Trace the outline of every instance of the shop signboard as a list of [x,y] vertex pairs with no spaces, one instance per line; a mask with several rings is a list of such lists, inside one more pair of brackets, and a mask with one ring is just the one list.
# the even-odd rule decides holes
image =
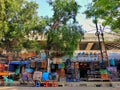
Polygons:
[[113,58],[116,59],[120,59],[120,53],[118,52],[108,52],[108,57],[109,59]]
[[78,57],[77,55],[78,61],[88,62],[91,61],[97,61],[98,59],[98,54],[94,53],[82,52],[78,53]]

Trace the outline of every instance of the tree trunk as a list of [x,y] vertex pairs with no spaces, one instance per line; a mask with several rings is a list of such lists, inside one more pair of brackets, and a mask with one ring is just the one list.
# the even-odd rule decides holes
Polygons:
[[[50,64],[49,66],[50,62],[49,64],[50,60],[50,57],[49,52],[52,46],[51,47],[52,40],[48,40],[51,38],[49,36],[47,41],[46,48],[46,52],[45,50],[46,54],[47,58],[46,56],[47,68],[47,72],[51,71],[50,70]],[[54,24],[51,26],[51,30],[53,30],[57,28],[60,22],[60,20],[56,20]]]

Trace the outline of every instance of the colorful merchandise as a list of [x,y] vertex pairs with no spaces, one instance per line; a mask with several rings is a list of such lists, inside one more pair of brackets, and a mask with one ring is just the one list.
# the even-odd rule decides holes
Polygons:
[[107,67],[108,73],[109,78],[112,80],[117,80],[118,78],[117,68],[115,67]]

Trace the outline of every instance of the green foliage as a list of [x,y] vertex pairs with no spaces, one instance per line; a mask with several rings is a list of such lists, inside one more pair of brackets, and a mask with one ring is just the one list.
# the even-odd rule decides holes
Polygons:
[[120,30],[120,24],[119,26],[120,20],[120,11],[118,9],[120,6],[120,1],[118,0],[93,0],[93,3],[89,4],[87,10],[86,9],[85,13],[88,19],[89,18],[94,16],[95,13],[98,19],[99,17],[102,21],[103,19],[103,26],[109,25],[112,29],[116,29],[119,28]]
[[64,55],[68,55],[72,56],[74,51],[75,49],[76,51],[77,46],[81,39],[83,35],[82,29],[81,26],[73,25],[74,26],[68,25],[62,25],[64,26],[59,26],[56,30],[50,31],[48,34],[49,40],[52,42],[50,44],[51,50],[55,50],[55,51],[64,53]]
[[53,9],[54,13],[53,18],[54,21],[58,20],[58,21],[62,20],[64,24],[70,19],[73,18],[74,22],[76,21],[75,18],[76,14],[77,16],[78,10],[80,7],[75,1],[76,0],[55,0],[48,3],[53,7]]
[[36,10],[37,10],[38,6],[35,2],[29,2],[25,0],[0,0],[0,12],[1,10],[0,19],[0,35],[1,47],[5,47],[9,50],[15,49],[22,48],[22,44],[24,40],[26,35],[33,29],[35,28],[37,24],[34,24],[38,22],[39,18],[38,18]]
[[24,40],[23,47],[29,50],[33,50],[38,51],[42,48],[41,47],[38,41],[34,40],[30,41],[31,40],[26,40],[25,42]]
[[116,40],[113,41],[115,42],[120,42],[120,39],[116,39]]
[[78,44],[83,35],[82,29],[81,26],[77,26],[76,23],[76,16],[80,7],[76,2],[75,0],[53,0],[55,1],[50,1],[49,3],[53,8],[54,13],[52,19],[51,26],[50,30],[47,31],[47,48],[48,50],[52,50],[56,52],[54,53],[64,53],[64,55],[68,55],[72,56],[74,51],[75,50],[76,50]]
[[[37,38],[33,40],[30,41],[28,37],[33,37],[37,34],[41,35],[44,33],[46,33],[47,37],[47,50],[56,50],[63,53],[67,55],[72,55],[73,51],[76,49],[77,45],[81,38],[82,38],[83,34],[81,26],[78,25],[77,27],[76,22],[76,16],[78,12],[80,6],[77,4],[75,0],[58,0],[50,1],[49,3],[53,8],[54,13],[52,18],[44,17],[39,17],[37,14],[37,10],[38,6],[39,5],[34,2],[26,0],[0,0],[0,44],[1,47],[6,47],[8,51],[9,50],[16,50],[18,51],[22,49],[20,48],[24,48],[38,50],[42,47],[37,41]],[[33,32],[32,34],[30,33]]]

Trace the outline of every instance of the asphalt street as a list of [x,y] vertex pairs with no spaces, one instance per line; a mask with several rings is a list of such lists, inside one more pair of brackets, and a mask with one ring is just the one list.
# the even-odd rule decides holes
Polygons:
[[0,87],[0,90],[120,90],[120,86],[119,88],[107,87]]

